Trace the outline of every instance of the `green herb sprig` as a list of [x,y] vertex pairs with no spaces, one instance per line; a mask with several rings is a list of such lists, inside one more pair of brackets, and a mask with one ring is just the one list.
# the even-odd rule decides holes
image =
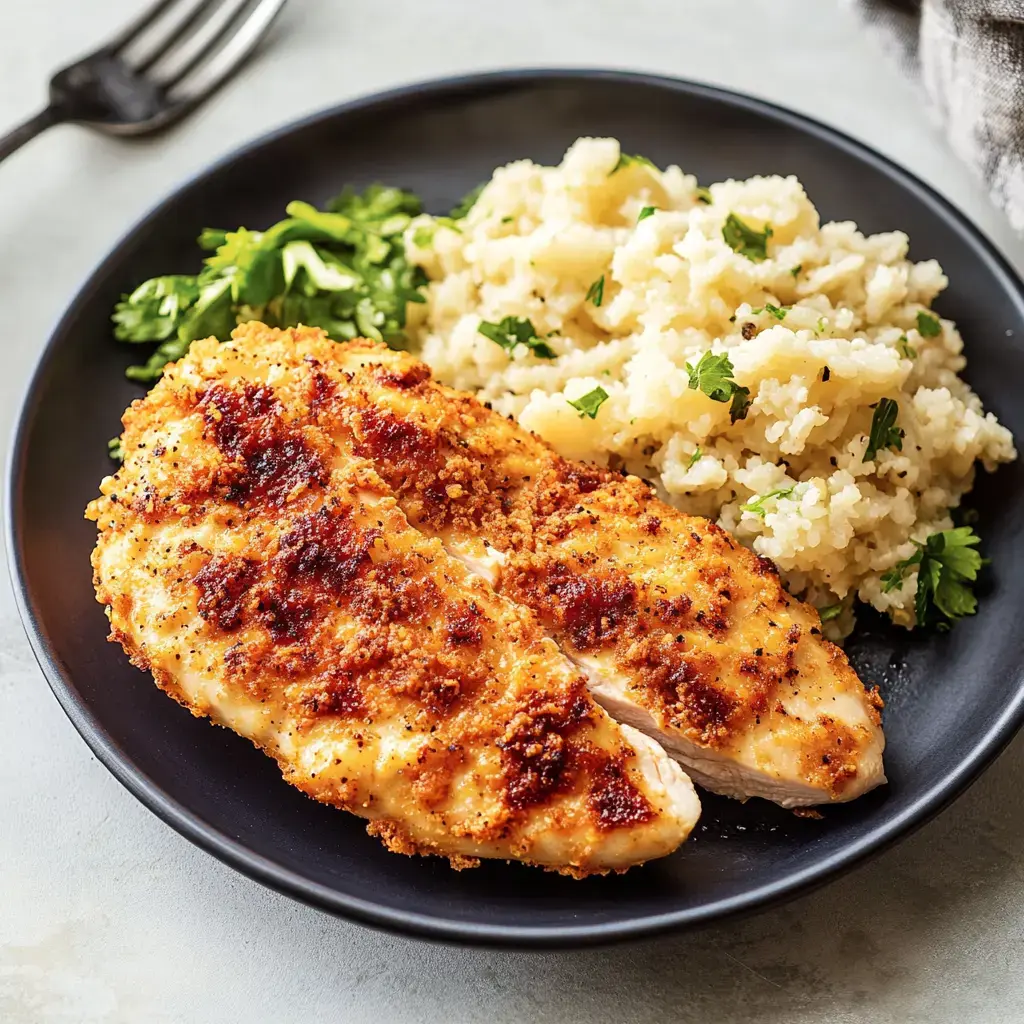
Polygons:
[[773,490],[758,496],[745,503],[740,506],[741,511],[752,513],[760,518],[764,519],[768,511],[765,507],[765,502],[771,499],[788,498],[793,494],[795,487],[790,487]]
[[732,250],[754,262],[763,262],[767,257],[767,244],[773,233],[771,226],[766,223],[762,231],[757,231],[733,213],[729,213],[722,230],[723,239]]
[[917,552],[901,561],[881,578],[883,592],[891,592],[900,586],[911,569],[917,566],[917,589],[915,599],[915,614],[917,625],[946,629],[959,619],[977,612],[977,600],[971,587],[985,561],[976,549],[981,540],[969,525],[931,534],[923,544],[916,542]]
[[569,405],[579,411],[580,415],[595,419],[600,408],[609,397],[608,393],[599,385],[586,394],[575,400],[567,400]]
[[733,378],[733,364],[726,353],[714,354],[707,350],[694,366],[685,364],[689,379],[688,388],[700,391],[715,402],[730,403],[730,417],[732,424],[745,418],[750,404],[749,389],[738,384]]
[[481,321],[478,327],[478,332],[510,353],[519,345],[525,345],[537,358],[556,359],[556,352],[538,336],[536,329],[529,318],[507,316],[497,323]]
[[867,446],[861,462],[868,462],[875,459],[879,450],[887,449],[902,451],[902,440],[906,433],[895,425],[899,411],[898,403],[894,400],[884,397],[875,405]]

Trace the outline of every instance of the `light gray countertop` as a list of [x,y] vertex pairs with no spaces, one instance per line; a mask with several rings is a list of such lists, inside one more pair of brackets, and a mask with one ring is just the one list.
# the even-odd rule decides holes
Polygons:
[[[462,1021],[620,1024],[627,1021],[774,1022],[1007,1022],[1024,1020],[1024,739],[1018,739],[984,778],[951,809],[910,839],[842,880],[780,909],[694,934],[584,953],[517,953],[444,947],[381,934],[324,915],[264,889],[191,846],[137,803],[92,756],[54,701],[24,639],[4,572],[0,592],[0,1020],[6,1024],[124,1024]],[[497,66],[580,65],[637,68],[721,83],[807,112],[868,142],[927,180],[971,216],[1020,267],[1024,249],[929,125],[916,91],[885,63],[845,8],[823,0],[418,0],[294,0],[271,49],[182,127],[158,140],[121,144],[72,127],[57,128],[0,166],[0,298],[5,320],[5,368],[0,377],[0,434],[6,442],[22,389],[53,322],[80,282],[128,226],[176,183],[254,135],[321,107],[403,82]],[[141,0],[6,0],[0,24],[0,127],[33,113],[50,70],[126,20]]]

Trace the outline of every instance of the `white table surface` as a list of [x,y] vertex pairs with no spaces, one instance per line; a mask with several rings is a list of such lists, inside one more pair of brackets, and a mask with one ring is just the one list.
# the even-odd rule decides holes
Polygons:
[[[4,572],[0,586],[0,1019],[7,1024],[390,1022],[741,1022],[1015,1022],[1024,1020],[1024,739],[1019,739],[956,806],[898,847],[822,891],[742,922],[636,945],[578,953],[505,952],[444,947],[375,932],[325,915],[264,889],[194,848],[135,801],[92,756],[54,701],[24,639]],[[938,188],[975,219],[1020,268],[1024,249],[926,120],[917,92],[886,64],[846,9],[826,0],[389,0],[293,0],[271,48],[182,128],[154,141],[121,144],[69,126],[55,129],[0,166],[0,303],[7,325],[0,385],[0,435],[6,441],[26,379],[54,320],[80,282],[126,228],[170,187],[254,135],[321,107],[403,82],[502,65],[588,65],[644,69],[720,83],[808,112],[876,146]],[[33,113],[50,70],[126,20],[141,0],[0,0],[0,127]]]

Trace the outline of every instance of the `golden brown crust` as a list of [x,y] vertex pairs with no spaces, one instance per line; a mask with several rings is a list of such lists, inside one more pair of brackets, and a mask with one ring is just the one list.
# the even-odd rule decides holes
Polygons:
[[[448,544],[477,540],[502,553],[498,590],[535,613],[553,637],[572,655],[600,659],[630,679],[630,698],[648,709],[659,722],[700,746],[728,752],[763,727],[776,729],[798,746],[806,780],[837,798],[857,779],[861,752],[878,750],[879,695],[868,696],[841,651],[822,637],[817,612],[787,594],[772,562],[744,548],[717,525],[666,506],[643,480],[560,458],[547,444],[470,397],[434,383],[424,366],[410,356],[362,341],[317,353],[312,386],[316,419],[327,429],[352,431],[358,453],[373,463],[414,525]],[[850,695],[861,707],[863,723],[849,728],[826,711],[794,708],[816,689],[815,705],[824,705],[836,691]]]
[[[287,779],[311,796],[372,819],[371,830],[398,852],[437,852],[466,867],[476,855],[506,856],[581,873],[606,870],[601,845],[625,850],[635,838],[634,861],[669,851],[687,832],[651,795],[633,750],[589,696],[581,678],[547,641],[530,613],[503,599],[410,525],[386,483],[353,449],[355,440],[342,423],[324,419],[323,372],[280,335],[273,359],[204,342],[125,416],[126,463],[88,510],[101,529],[93,560],[99,600],[110,607],[112,634],[139,667],[151,669],[159,685],[192,710],[243,732],[278,759]],[[420,387],[420,370],[394,381],[397,390]]]

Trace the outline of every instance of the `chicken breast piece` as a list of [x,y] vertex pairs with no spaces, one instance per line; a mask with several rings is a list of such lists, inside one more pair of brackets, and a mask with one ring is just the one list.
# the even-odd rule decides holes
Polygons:
[[433,383],[427,367],[410,356],[362,341],[320,352],[320,421],[326,428],[355,431],[359,451],[394,490],[408,519],[512,600],[533,610],[559,645],[585,673],[592,693],[618,720],[632,724],[661,742],[704,788],[741,799],[759,795],[787,807],[850,800],[884,782],[879,696],[866,691],[841,650],[823,638],[817,611],[786,594],[773,564],[742,547],[720,527],[667,506],[640,480],[560,458],[545,442],[463,394]]
[[369,830],[397,852],[440,854],[460,868],[480,857],[510,858],[577,875],[617,870],[667,854],[683,842],[698,818],[699,804],[688,777],[655,743],[611,718],[591,698],[580,672],[543,633],[531,612],[507,599],[409,524],[391,491],[335,423],[329,433],[318,426],[319,364],[303,359],[334,344],[252,333],[235,343],[201,342],[124,416],[126,461],[86,512],[100,527],[93,559],[97,597],[107,607],[112,636],[165,690],[192,711],[245,735],[277,760],[286,779],[309,795],[370,820]]

